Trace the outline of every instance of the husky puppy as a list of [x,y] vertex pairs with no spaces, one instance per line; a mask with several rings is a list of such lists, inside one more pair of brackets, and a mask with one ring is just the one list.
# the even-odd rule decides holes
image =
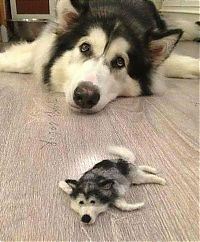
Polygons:
[[119,157],[118,159],[104,160],[97,164],[90,170],[85,173],[78,181],[69,179],[60,182],[59,187],[71,196],[71,208],[80,215],[82,222],[88,224],[94,223],[98,215],[104,212],[112,205],[123,211],[130,211],[138,209],[144,206],[144,202],[133,204],[127,203],[124,197],[126,193],[132,184],[140,184],[153,183],[165,185],[166,180],[156,175],[157,171],[153,168],[148,166],[138,166],[134,164],[135,158],[133,153],[125,148],[121,147],[110,147],[109,152]]
[[24,43],[12,47],[5,52],[0,54],[0,71],[26,73],[34,73],[39,80],[50,87],[52,90],[65,93],[67,102],[70,108],[76,111],[88,113],[92,113],[100,111],[110,102],[120,96],[134,96],[158,94],[162,94],[166,89],[163,81],[164,76],[184,78],[196,78],[199,74],[199,63],[197,59],[176,55],[171,55],[174,48],[182,36],[183,31],[180,29],[169,29],[151,1],[147,0],[58,0],[57,7],[57,18],[55,24],[49,24],[38,39],[32,43]]

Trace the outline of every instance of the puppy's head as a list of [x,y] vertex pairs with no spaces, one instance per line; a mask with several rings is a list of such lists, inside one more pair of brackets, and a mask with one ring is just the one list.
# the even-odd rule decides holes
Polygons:
[[71,201],[71,207],[74,211],[80,215],[80,218],[83,223],[88,224],[93,224],[98,216],[100,214],[106,211],[108,208],[111,202],[109,189],[110,189],[113,183],[113,182],[109,180],[105,181],[102,182],[97,185],[95,182],[87,181],[83,182],[79,182],[75,180],[69,180],[69,179],[64,182],[60,182],[60,188],[64,190],[65,192],[69,194]]

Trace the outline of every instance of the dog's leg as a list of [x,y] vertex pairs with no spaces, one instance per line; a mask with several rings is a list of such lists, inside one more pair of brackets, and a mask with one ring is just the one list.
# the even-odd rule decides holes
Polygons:
[[72,191],[71,187],[69,187],[65,181],[60,181],[59,183],[59,187],[66,193],[69,195],[70,195]]
[[163,18],[166,20],[168,27],[168,29],[179,28],[183,30],[184,32],[182,38],[180,39],[184,41],[187,40],[192,41],[198,38],[200,38],[200,25],[198,20],[195,24],[193,21],[179,19],[169,18],[165,18],[167,17]]
[[167,77],[180,78],[187,78],[191,79],[194,78],[198,78],[200,74],[200,63],[199,59],[191,58],[193,57],[179,55],[175,54],[172,54],[165,62],[164,64],[165,74]]
[[33,60],[34,50],[36,43],[34,42],[32,43],[24,43],[17,45],[15,45],[9,48],[5,52],[1,53],[0,54],[0,71],[3,72],[9,72],[28,73],[32,73],[33,69]]
[[155,173],[156,171],[152,168],[144,166],[138,167],[137,166],[137,170],[133,171],[132,176],[132,184],[140,184],[153,183],[158,184],[165,185],[166,183],[165,179],[162,178],[154,174],[149,174],[151,173]]
[[153,174],[158,174],[158,171],[156,169],[149,166],[139,166],[139,169],[145,172],[147,172]]
[[135,162],[136,158],[132,151],[131,151],[128,149],[124,147],[120,146],[111,146],[107,148],[109,149],[108,150],[110,154],[117,156],[122,159],[126,160],[127,161],[131,161],[133,163]]
[[130,211],[139,209],[143,207],[144,206],[144,202],[133,204],[131,204],[127,203],[125,199],[121,198],[119,199],[117,199],[114,203],[113,205],[117,208],[123,211]]

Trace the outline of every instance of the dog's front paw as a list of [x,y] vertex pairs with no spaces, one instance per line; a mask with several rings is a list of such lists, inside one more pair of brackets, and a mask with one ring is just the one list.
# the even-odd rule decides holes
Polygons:
[[160,181],[161,186],[162,185],[166,185],[167,182],[166,181],[164,178],[159,177]]
[[60,181],[59,183],[59,187],[65,192],[68,194],[69,194],[73,191],[72,190],[65,181]]
[[188,69],[188,74],[186,74],[187,79],[188,78],[192,78],[190,79],[196,78],[200,76],[200,60],[198,59],[194,59],[189,63],[188,64],[188,65],[186,69]]
[[157,169],[149,166],[139,166],[139,170],[140,169],[145,172],[153,174],[158,174],[159,173]]

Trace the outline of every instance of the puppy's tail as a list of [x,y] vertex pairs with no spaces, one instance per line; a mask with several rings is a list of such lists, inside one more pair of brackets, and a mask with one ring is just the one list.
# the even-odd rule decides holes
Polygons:
[[117,156],[122,159],[127,161],[131,161],[132,163],[135,162],[136,158],[134,154],[128,149],[124,147],[118,146],[111,146],[107,148],[109,149],[108,150],[110,154]]

